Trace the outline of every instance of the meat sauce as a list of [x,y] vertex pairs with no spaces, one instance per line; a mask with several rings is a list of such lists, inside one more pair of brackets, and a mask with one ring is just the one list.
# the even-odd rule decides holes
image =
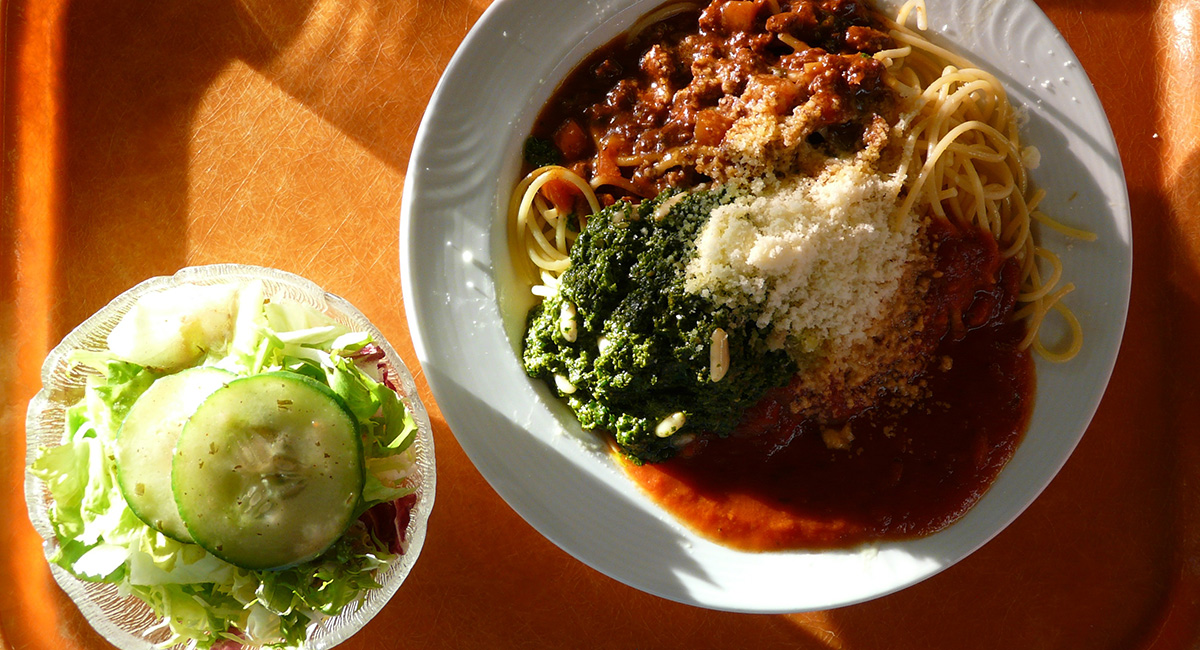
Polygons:
[[899,414],[877,406],[849,416],[842,426],[854,439],[844,448],[829,448],[822,435],[828,425],[793,415],[787,406],[793,387],[777,388],[747,413],[736,431],[726,439],[703,439],[678,457],[659,464],[638,466],[625,462],[626,473],[656,501],[697,532],[728,546],[750,550],[844,547],[871,540],[912,538],[931,534],[956,521],[979,500],[1014,453],[1032,413],[1035,378],[1031,355],[1020,347],[1025,324],[1010,321],[1019,269],[1014,260],[1002,264],[991,236],[976,232],[955,232],[943,225],[932,235],[938,243],[927,318],[931,320],[931,366],[912,380],[927,382],[926,396]]
[[[884,65],[866,55],[894,45],[891,38],[875,26],[865,4],[856,0],[806,0],[784,4],[785,12],[771,16],[765,1],[717,0],[703,9],[684,10],[637,33],[613,40],[583,61],[560,86],[537,118],[532,135],[553,143],[562,155],[561,163],[585,178],[626,178],[630,187],[601,186],[597,195],[606,204],[630,196],[650,197],[669,187],[690,187],[710,179],[690,164],[663,166],[659,156],[684,145],[712,146],[719,144],[734,121],[765,105],[774,115],[786,115],[804,104],[814,111],[809,142],[844,150],[857,148],[876,115],[894,121],[894,93],[883,83]],[[779,40],[782,34],[808,47],[799,51]]]

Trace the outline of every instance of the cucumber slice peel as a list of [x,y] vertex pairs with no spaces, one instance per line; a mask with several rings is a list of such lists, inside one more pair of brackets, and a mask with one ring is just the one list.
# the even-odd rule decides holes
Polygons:
[[239,378],[212,393],[189,418],[180,435],[172,463],[172,489],[181,518],[195,542],[214,555],[245,569],[278,569],[318,557],[343,534],[352,521],[364,484],[364,458],[356,419],[335,393],[323,384],[299,374],[283,371]]
[[158,379],[133,403],[116,436],[115,456],[118,484],[131,510],[147,525],[178,541],[188,543],[193,539],[179,515],[171,486],[171,465],[177,439],[187,420],[201,403],[212,393],[237,377],[233,373],[210,367],[196,367]]

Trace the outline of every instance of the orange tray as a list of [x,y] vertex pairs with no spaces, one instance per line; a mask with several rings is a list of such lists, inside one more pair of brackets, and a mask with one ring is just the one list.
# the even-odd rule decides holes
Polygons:
[[1200,79],[1197,69],[1200,4],[1191,0],[1040,0],[1093,79],[1113,126],[1127,176],[1133,216],[1135,264],[1131,312],[1121,355],[1100,411],[1073,457],[1040,499],[1007,530],[968,559],[919,585],[875,601],[831,611],[781,616],[743,615],[700,610],[637,592],[578,563],[531,529],[490,489],[457,445],[418,370],[401,303],[397,235],[401,189],[417,124],[438,76],[488,0],[83,0],[3,1],[3,214],[0,235],[0,647],[38,650],[107,647],[53,582],[26,514],[22,490],[25,405],[38,388],[40,360],[71,328],[130,285],[190,265],[231,261],[277,267],[303,275],[356,303],[385,333],[415,372],[434,423],[440,487],[423,556],[393,602],[346,648],[705,648],[1194,648],[1200,646],[1200,222]]

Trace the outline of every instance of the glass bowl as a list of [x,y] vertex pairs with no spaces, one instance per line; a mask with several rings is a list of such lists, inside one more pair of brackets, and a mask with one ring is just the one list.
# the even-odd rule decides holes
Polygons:
[[[296,275],[275,269],[235,264],[188,267],[169,277],[153,277],[127,290],[74,329],[48,354],[41,371],[42,388],[30,402],[26,423],[27,447],[26,470],[41,450],[61,443],[66,424],[65,410],[82,397],[88,371],[70,360],[75,350],[105,350],[108,334],[141,296],[184,284],[209,285],[263,281],[265,295],[273,300],[284,299],[312,307],[355,331],[367,331],[384,353],[401,398],[419,427],[413,445],[418,460],[412,479],[416,485],[416,499],[405,534],[404,553],[375,578],[383,587],[368,591],[357,607],[352,603],[336,616],[325,618],[311,628],[303,650],[327,650],[352,636],[383,608],[404,581],[419,556],[435,494],[434,446],[428,414],[420,400],[412,375],[380,331],[351,303]],[[170,638],[170,629],[138,597],[121,595],[116,585],[82,581],[51,562],[50,567],[55,580],[74,601],[86,619],[106,640],[125,650],[152,650]],[[30,519],[42,538],[47,559],[59,546],[47,513],[51,500],[43,482],[26,471],[25,492]]]

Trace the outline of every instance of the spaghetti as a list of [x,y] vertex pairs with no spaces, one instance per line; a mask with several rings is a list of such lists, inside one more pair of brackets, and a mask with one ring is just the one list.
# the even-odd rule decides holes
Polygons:
[[[1031,224],[1036,221],[1065,234],[1092,242],[1096,235],[1061,225],[1036,208],[1046,193],[1029,188],[1026,160],[1036,159],[1036,151],[1021,147],[1016,115],[999,80],[961,57],[938,46],[905,25],[914,11],[918,29],[926,29],[927,19],[924,0],[910,0],[901,9],[895,21],[886,20],[890,34],[901,47],[874,54],[888,66],[902,96],[913,102],[915,116],[908,130],[901,164],[910,166],[906,197],[896,213],[900,218],[915,208],[965,226],[972,225],[990,233],[1000,245],[1003,258],[1015,257],[1021,262],[1020,307],[1012,317],[1028,321],[1022,348],[1030,347],[1051,361],[1068,361],[1081,350],[1083,335],[1079,321],[1060,300],[1076,288],[1070,283],[1057,287],[1062,275],[1062,263],[1054,252],[1037,244]],[[1051,308],[1062,314],[1070,330],[1064,347],[1053,351],[1039,337],[1041,324]],[[1044,277],[1037,260],[1044,260],[1052,271]]]
[[[961,57],[933,43],[906,24],[915,16],[918,31],[926,28],[925,0],[908,0],[894,20],[877,16],[896,45],[871,55],[888,69],[884,80],[900,97],[903,140],[899,172],[905,176],[903,197],[892,219],[929,218],[943,219],[962,227],[976,227],[994,236],[1004,259],[1017,258],[1021,266],[1019,305],[1012,318],[1026,320],[1026,333],[1020,348],[1031,348],[1053,362],[1069,360],[1081,350],[1083,335],[1079,321],[1061,300],[1075,288],[1071,282],[1060,286],[1063,266],[1056,253],[1037,244],[1032,227],[1033,221],[1072,237],[1092,241],[1095,235],[1060,224],[1037,208],[1046,193],[1030,188],[1026,162],[1036,160],[1037,150],[1021,146],[1017,115],[998,79]],[[657,152],[613,153],[613,147],[594,132],[590,134],[596,158],[590,181],[566,166],[546,166],[533,170],[517,185],[510,204],[509,219],[515,259],[523,259],[532,293],[544,297],[554,292],[557,278],[567,267],[570,245],[576,237],[567,218],[571,213],[583,218],[601,209],[597,191],[605,186],[635,200],[652,196],[646,185],[624,175],[623,169],[646,167],[651,176],[716,158],[714,146],[691,140]],[[671,3],[641,19],[629,37],[634,39],[662,22],[696,10],[694,3]],[[1038,334],[1049,311],[1059,312],[1069,328],[1065,342],[1056,348],[1046,345]],[[792,34],[776,33],[777,40],[799,53],[811,48]],[[755,10],[781,16],[782,8],[772,1]],[[564,198],[564,183],[577,190],[577,204]]]
[[511,230],[509,240],[517,245],[514,258],[527,261],[523,265],[534,294],[545,298],[555,290],[558,276],[569,267],[569,247],[577,236],[578,228],[570,228],[573,204],[565,203],[560,199],[557,203],[543,193],[547,185],[554,189],[555,184],[568,183],[584,197],[589,215],[599,211],[600,205],[592,188],[579,175],[564,167],[551,165],[538,168],[526,175],[513,192],[509,209]]

